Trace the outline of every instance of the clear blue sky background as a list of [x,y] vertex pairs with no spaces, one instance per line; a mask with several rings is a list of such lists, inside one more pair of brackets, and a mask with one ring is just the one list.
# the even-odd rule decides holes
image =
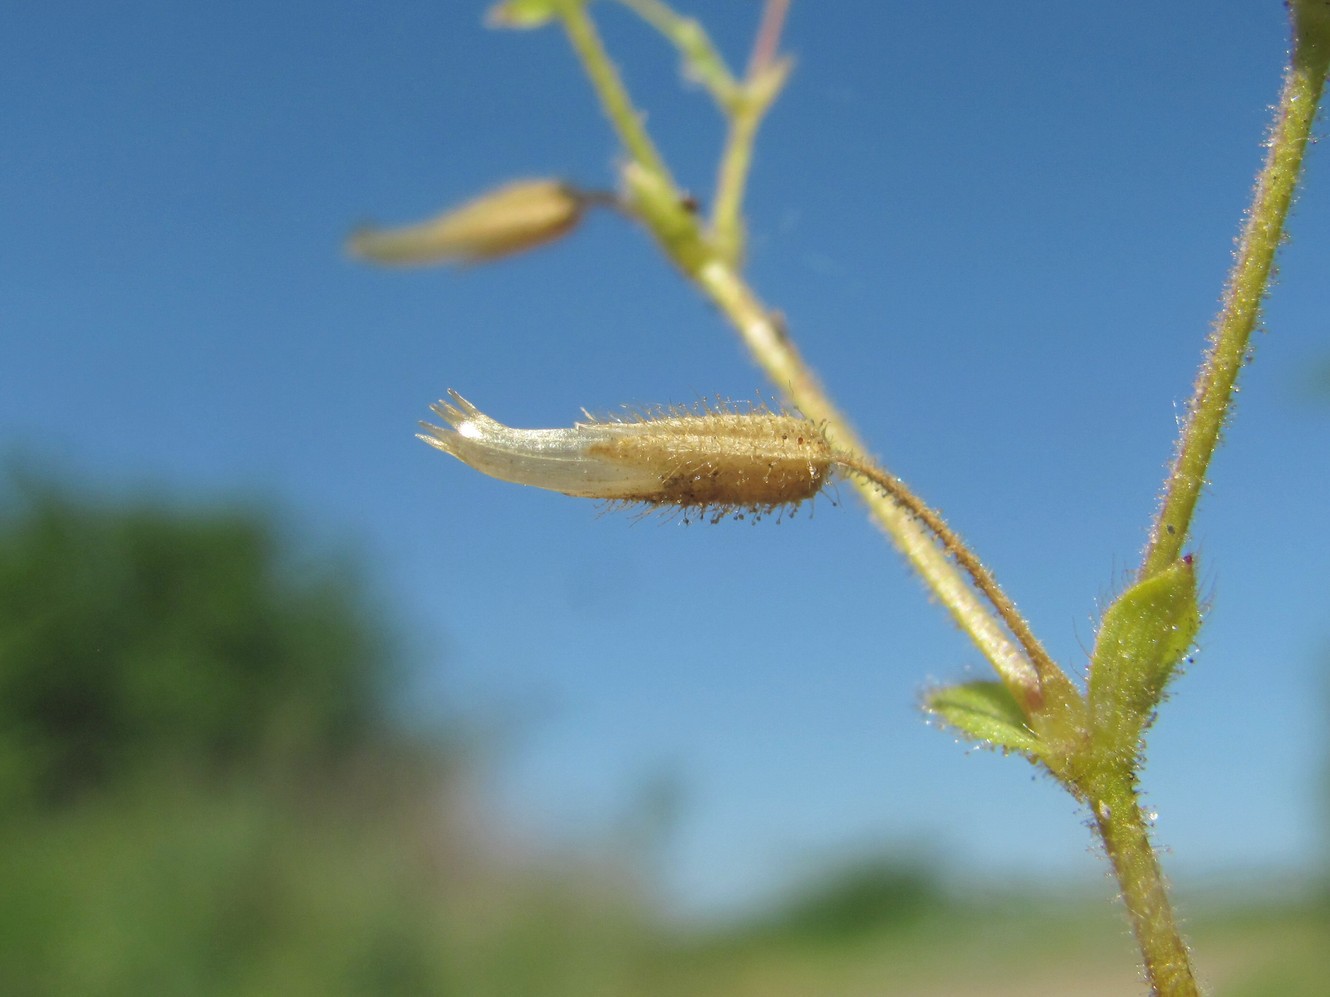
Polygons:
[[[576,842],[622,822],[641,786],[664,777],[684,787],[680,823],[661,860],[672,894],[689,909],[723,909],[752,899],[806,866],[880,845],[922,848],[959,873],[1101,876],[1076,805],[1022,762],[968,751],[921,721],[916,699],[928,682],[985,675],[985,666],[867,523],[849,490],[788,521],[697,526],[598,515],[592,504],[484,479],[412,439],[416,421],[449,385],[514,426],[566,426],[585,408],[752,395],[767,387],[727,329],[627,223],[607,216],[545,253],[474,272],[365,270],[343,259],[340,241],[359,220],[411,221],[512,177],[557,174],[590,186],[611,184],[615,145],[559,32],[485,32],[481,3],[8,4],[0,15],[0,423],[6,443],[93,489],[271,500],[311,535],[352,537],[429,668],[415,704],[483,718],[502,732],[492,770],[497,805],[517,829]],[[880,455],[947,515],[999,574],[1058,658],[1080,668],[1101,607],[1135,563],[1256,167],[1288,40],[1282,3],[924,4],[795,2],[786,37],[800,67],[763,134],[751,194],[751,276]],[[1198,655],[1152,737],[1147,785],[1171,871],[1183,882],[1254,869],[1302,870],[1318,859],[1325,799],[1318,786],[1328,740],[1330,405],[1309,386],[1330,348],[1330,158],[1315,149],[1262,338],[1198,523],[1195,547],[1213,604]],[[606,33],[679,177],[706,198],[721,130],[705,96],[680,87],[675,56],[623,8],[598,4]],[[756,0],[691,4],[739,64],[758,16]]]

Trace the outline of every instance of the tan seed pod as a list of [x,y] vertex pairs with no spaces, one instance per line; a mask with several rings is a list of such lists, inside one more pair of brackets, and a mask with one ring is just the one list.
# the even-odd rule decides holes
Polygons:
[[351,234],[346,246],[351,255],[374,263],[405,266],[455,262],[466,263],[487,262],[532,249],[566,235],[578,224],[590,198],[561,181],[539,179],[513,182],[429,220],[404,227],[382,229],[365,228]]
[[818,426],[798,415],[772,411],[764,406],[704,405],[695,409],[673,408],[638,414],[628,418],[581,422],[568,429],[513,429],[487,417],[453,390],[449,392],[453,404],[442,401],[431,407],[448,425],[424,424],[419,439],[500,480],[616,503],[697,512],[715,521],[728,515],[763,514],[792,508],[816,495],[827,482],[834,462],[832,450]]

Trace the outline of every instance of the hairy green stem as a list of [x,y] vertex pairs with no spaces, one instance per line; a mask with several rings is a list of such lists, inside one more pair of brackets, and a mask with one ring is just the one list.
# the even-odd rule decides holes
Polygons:
[[738,97],[740,86],[700,23],[694,19],[681,16],[660,0],[617,0],[623,5],[631,9],[678,48],[683,59],[686,73],[695,78],[709,91],[723,112],[729,113]]
[[1248,355],[1250,339],[1259,319],[1260,304],[1268,289],[1276,250],[1280,243],[1330,61],[1330,47],[1319,32],[1295,30],[1294,50],[1269,138],[1267,159],[1256,184],[1253,200],[1224,295],[1223,308],[1215,323],[1187,411],[1187,416],[1144,557],[1139,577],[1148,578],[1173,563],[1181,553],[1189,532],[1196,506],[1234,394],[1237,376]]
[[[681,195],[663,167],[653,170],[629,145],[629,151],[645,171],[626,170],[640,217],[667,255],[728,318],[767,375],[805,415],[824,424],[831,444],[845,452],[867,453],[867,449],[805,363],[780,320],[763,305],[735,268],[734,248],[705,233],[680,209]],[[1058,707],[1082,705],[1074,685],[1041,648],[1029,656],[1006,628],[1000,614],[986,605],[929,530],[910,511],[863,478],[853,480],[874,518],[960,627],[979,648],[1030,716],[1056,712]],[[642,125],[583,8],[570,3],[561,14],[600,100],[625,145]],[[754,111],[753,126],[778,89],[784,73],[779,62],[765,62],[762,69],[770,97]],[[740,189],[750,155],[751,131],[729,149],[741,153],[735,189]],[[641,141],[654,151],[643,131]]]
[[[1142,581],[1174,564],[1186,543],[1199,497],[1224,424],[1270,279],[1330,63],[1330,5],[1324,0],[1294,0],[1290,5],[1294,28],[1293,53],[1270,134],[1266,161],[1256,183],[1253,199],[1224,295],[1224,303],[1212,331],[1140,571]],[[1108,763],[1079,786],[1094,812],[1096,826],[1117,876],[1154,994],[1183,997],[1199,994],[1188,952],[1170,906],[1166,886],[1136,797],[1135,772]]]
[[656,149],[641,120],[614,65],[607,55],[595,26],[582,3],[566,3],[561,5],[559,13],[567,35],[600,97],[607,116],[625,148],[635,161],[667,183],[672,189],[676,186],[664,161]]
[[766,0],[757,36],[751,54],[746,76],[751,80],[756,78],[776,60],[781,34],[790,4],[790,0]]
[[1177,924],[1159,863],[1149,839],[1148,822],[1137,801],[1133,772],[1114,766],[1083,788],[1094,817],[1095,826],[1122,892],[1153,994],[1157,997],[1198,997],[1200,992],[1191,963],[1190,955]]
[[[768,376],[808,418],[821,423],[874,518],[958,624],[992,664],[1049,749],[1042,758],[1072,793],[1087,801],[1122,892],[1155,995],[1187,997],[1200,993],[1137,797],[1135,760],[1098,756],[1089,744],[1085,698],[1049,656],[987,570],[940,518],[890,474],[865,457],[866,447],[801,358],[780,317],[765,307],[737,271],[742,242],[742,200],[757,126],[780,88],[786,67],[775,59],[776,40],[788,0],[768,0],[767,19],[749,75],[730,102],[720,101],[730,124],[710,233],[702,230],[683,203],[580,4],[566,4],[561,16],[609,117],[630,155],[651,178],[626,173],[637,214],[673,261],[729,319]],[[1259,315],[1330,60],[1330,1],[1290,0],[1296,42],[1270,141],[1269,153],[1194,392],[1141,570],[1143,580],[1174,564],[1181,552]],[[683,45],[674,16],[659,0],[622,0]]]
[[763,118],[780,91],[788,75],[790,62],[778,61],[763,63],[757,74],[746,82],[729,118],[729,128],[719,168],[711,226],[715,248],[727,259],[737,263],[743,254],[744,233],[743,218],[743,203],[756,135]]
[[[1041,663],[1032,662],[1006,632],[999,618],[982,602],[925,526],[907,509],[866,478],[854,478],[854,484],[875,519],[957,623],[983,653],[1022,705],[1034,711],[1043,705]],[[839,451],[858,454],[869,452],[844,415],[830,400],[779,321],[762,305],[744,281],[722,259],[713,259],[698,270],[693,279],[734,325],[756,361],[805,416],[824,425],[828,440]],[[1049,683],[1057,683],[1057,676],[1047,676]]]
[[[766,309],[735,270],[733,254],[720,250],[699,231],[688,214],[679,215],[679,192],[660,161],[581,4],[567,4],[559,13],[602,105],[628,151],[648,175],[636,177],[639,215],[665,252],[735,326],[757,362],[805,415],[825,424],[832,445],[855,454],[868,452],[845,418],[831,402],[796,349],[779,319]],[[854,481],[874,517],[964,632],[971,638],[1022,704],[1032,711],[1042,707],[1046,699],[1039,666],[1029,660],[1005,629],[1001,620],[976,594],[927,529],[913,519],[910,513],[864,479]],[[1048,685],[1071,684],[1060,671],[1046,677]]]
[[[1009,631],[1016,639],[1042,681],[1062,674],[1015,605],[990,572],[936,510],[930,507],[903,482],[873,461],[854,453],[838,453],[834,456],[836,465],[856,476],[860,476],[879,488],[932,533],[945,552],[963,569],[1001,618]],[[1027,713],[1036,712],[1038,704],[1022,701]],[[1020,702],[1025,689],[1019,687],[1011,690]],[[1069,680],[1061,690],[1064,699],[1071,690]]]

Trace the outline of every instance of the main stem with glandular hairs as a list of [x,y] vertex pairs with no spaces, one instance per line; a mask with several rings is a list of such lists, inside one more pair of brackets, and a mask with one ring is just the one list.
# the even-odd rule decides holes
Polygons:
[[1223,307],[1210,335],[1210,344],[1197,377],[1186,420],[1141,567],[1140,578],[1147,578],[1173,563],[1183,550],[1206,475],[1235,393],[1238,374],[1249,357],[1249,342],[1258,322],[1261,302],[1268,290],[1276,252],[1280,244],[1330,62],[1330,17],[1325,0],[1293,4],[1294,48],[1270,136],[1266,162],[1256,184],[1253,199],[1224,296]]
[[1134,771],[1119,769],[1091,782],[1086,789],[1096,831],[1100,837],[1122,893],[1153,993],[1165,997],[1196,997],[1200,992],[1191,963],[1190,954],[1178,926],[1158,859],[1150,843],[1147,818],[1140,808],[1134,786]]

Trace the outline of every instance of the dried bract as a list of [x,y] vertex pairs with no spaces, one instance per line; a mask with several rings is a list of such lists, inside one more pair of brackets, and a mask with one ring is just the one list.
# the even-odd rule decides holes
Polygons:
[[346,244],[351,255],[374,263],[405,266],[455,262],[466,263],[487,262],[532,249],[566,235],[578,224],[589,202],[587,196],[560,181],[542,179],[513,182],[425,222],[397,228],[382,229],[366,228],[353,233]]

